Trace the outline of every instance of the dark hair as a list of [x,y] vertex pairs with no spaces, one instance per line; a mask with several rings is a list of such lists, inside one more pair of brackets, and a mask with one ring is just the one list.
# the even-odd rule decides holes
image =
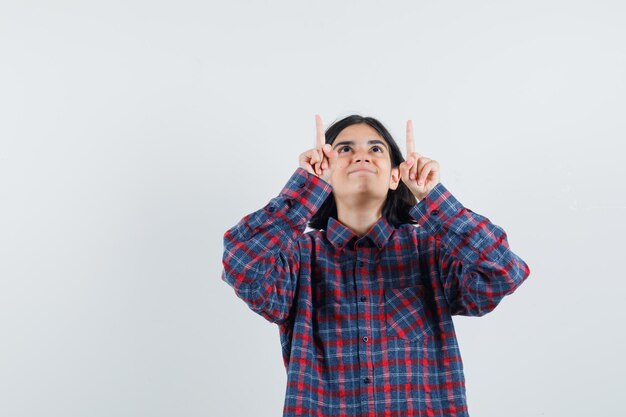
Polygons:
[[[414,218],[410,216],[409,211],[417,202],[416,198],[404,183],[400,179],[400,182],[395,190],[389,189],[387,195],[386,200],[383,206],[382,214],[388,222],[398,228],[401,224],[410,223],[414,224],[418,222]],[[404,160],[403,156],[398,146],[392,136],[384,126],[377,119],[370,117],[365,117],[354,114],[346,117],[332,124],[325,132],[325,143],[332,144],[335,139],[342,130],[351,125],[358,124],[367,124],[377,131],[384,139],[387,143],[390,149],[391,164],[392,168],[398,167]],[[334,195],[331,193],[322,205],[309,221],[308,226],[311,228],[320,230],[326,228],[329,216],[337,219],[337,210]]]

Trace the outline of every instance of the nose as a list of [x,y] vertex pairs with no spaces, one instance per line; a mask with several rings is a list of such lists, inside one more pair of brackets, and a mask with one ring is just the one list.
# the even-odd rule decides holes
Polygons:
[[370,163],[371,159],[369,155],[367,154],[367,150],[356,150],[353,156],[353,161],[354,163],[365,162]]

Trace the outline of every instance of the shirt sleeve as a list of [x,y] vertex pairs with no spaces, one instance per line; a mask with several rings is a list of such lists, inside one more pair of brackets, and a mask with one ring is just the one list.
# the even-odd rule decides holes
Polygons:
[[225,232],[223,240],[224,244],[222,280],[229,284],[238,296],[254,311],[273,323],[281,323],[287,320],[297,286],[300,261],[297,240],[304,232],[309,220],[324,202],[333,188],[330,184],[302,168],[297,168],[279,194],[260,209],[243,217],[237,224]]
[[510,249],[505,231],[485,217],[463,206],[440,181],[422,200],[420,200],[409,212],[436,242],[435,263],[439,269],[439,277],[444,289],[451,315],[482,316],[493,310],[505,296],[514,292],[530,274],[529,266]]

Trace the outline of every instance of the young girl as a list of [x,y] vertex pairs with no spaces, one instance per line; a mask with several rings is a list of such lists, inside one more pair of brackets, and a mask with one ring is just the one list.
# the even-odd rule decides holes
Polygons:
[[[375,118],[352,115],[332,124],[324,134],[321,118],[316,115],[317,146],[299,155],[299,166],[279,194],[264,207],[246,216],[224,234],[223,279],[251,309],[279,327],[283,359],[288,374],[283,416],[468,416],[463,367],[452,319],[453,315],[482,316],[494,309],[504,296],[513,293],[530,274],[529,266],[509,248],[505,231],[485,217],[464,207],[440,181],[439,163],[415,152],[411,120],[407,122],[407,161],[385,127]],[[307,225],[314,230],[304,233]]]

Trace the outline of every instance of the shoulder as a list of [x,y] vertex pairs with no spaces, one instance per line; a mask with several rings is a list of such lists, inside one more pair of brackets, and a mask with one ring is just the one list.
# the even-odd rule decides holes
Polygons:
[[404,223],[395,228],[394,232],[395,238],[401,241],[405,242],[409,242],[413,243],[417,245],[433,242],[437,237],[430,233],[423,227],[418,224]]
[[297,240],[297,243],[299,246],[304,248],[313,246],[315,242],[324,239],[324,231],[315,229],[308,229],[302,234],[301,234]]

